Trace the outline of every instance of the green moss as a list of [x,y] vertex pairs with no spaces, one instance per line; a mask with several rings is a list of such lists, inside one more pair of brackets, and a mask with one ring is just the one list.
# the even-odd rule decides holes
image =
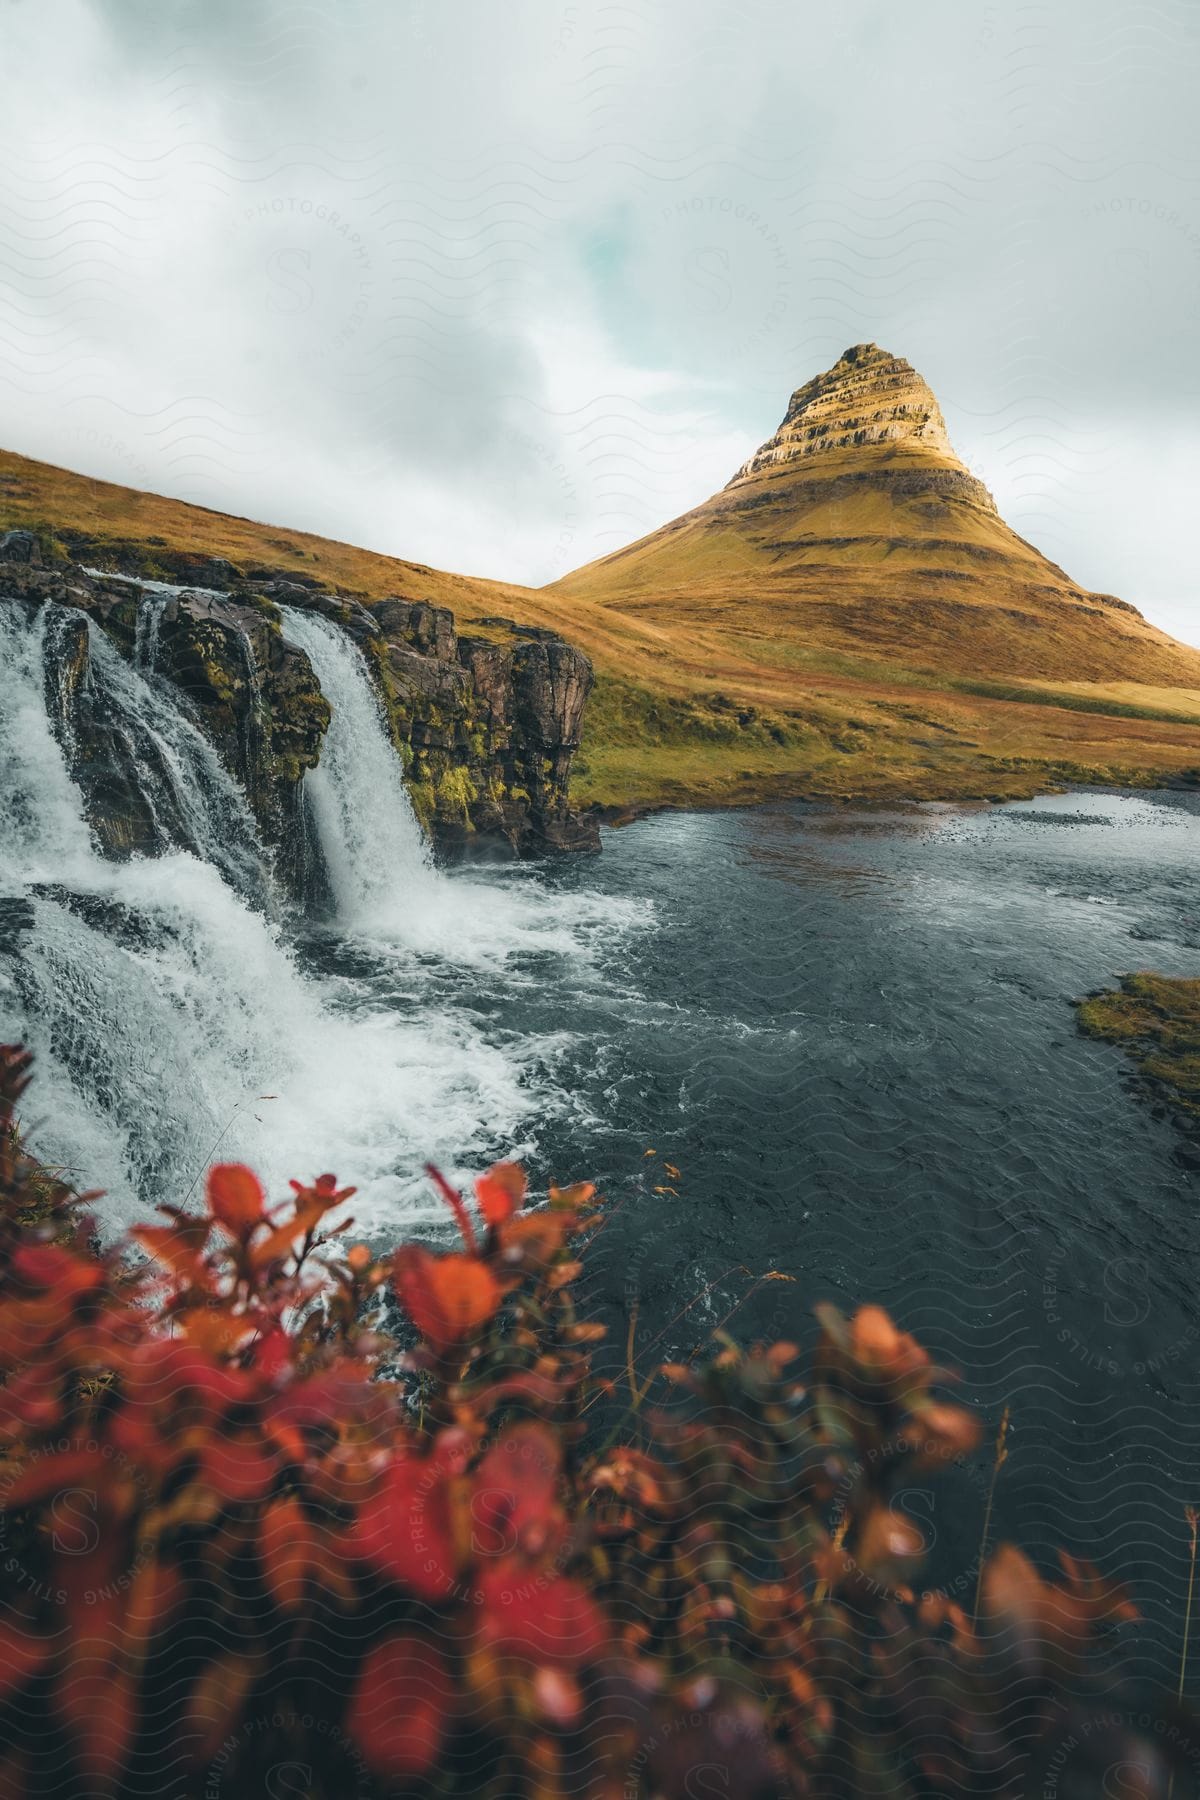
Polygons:
[[1085,1034],[1123,1047],[1136,1067],[1140,1085],[1153,1096],[1166,1102],[1188,1128],[1200,1130],[1200,979],[1171,978],[1143,971],[1121,975],[1119,989],[1100,992],[1076,1003],[1080,1028]]
[[615,677],[597,674],[584,716],[582,748],[585,757],[606,747],[630,745],[775,747],[802,742],[805,732],[797,715],[777,715],[761,712],[718,691],[697,700],[667,695]]
[[419,779],[411,779],[408,784],[410,797],[416,816],[424,831],[428,834],[432,826],[436,811],[436,792],[431,782]]
[[478,797],[478,789],[467,770],[460,766],[450,766],[445,769],[437,779],[435,789],[437,814],[443,818],[452,818],[469,824],[469,808]]
[[71,560],[66,548],[52,526],[44,521],[38,521],[23,527],[32,531],[38,543],[43,563],[50,565],[61,565]]

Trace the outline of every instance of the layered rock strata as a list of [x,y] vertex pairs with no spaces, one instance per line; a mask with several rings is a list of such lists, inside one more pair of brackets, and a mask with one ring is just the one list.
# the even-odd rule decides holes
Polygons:
[[66,561],[47,561],[37,536],[18,530],[0,540],[0,593],[35,606],[52,600],[80,617],[59,622],[50,645],[48,677],[92,823],[107,852],[118,855],[153,849],[153,831],[127,744],[94,701],[88,675],[87,613],[128,661],[138,660],[150,602],[154,618],[154,670],[171,682],[242,788],[288,885],[302,884],[301,786],[305,772],[317,764],[331,713],[307,655],[287,638],[282,606],[318,609],[356,638],[376,679],[390,733],[404,763],[414,807],[436,845],[454,856],[481,850],[519,855],[598,846],[597,826],[569,807],[569,778],[592,676],[590,660],[554,634],[501,622],[496,638],[458,634],[451,612],[414,597],[396,596],[369,607],[292,574],[196,558],[174,573],[197,585],[158,598],[132,581]]

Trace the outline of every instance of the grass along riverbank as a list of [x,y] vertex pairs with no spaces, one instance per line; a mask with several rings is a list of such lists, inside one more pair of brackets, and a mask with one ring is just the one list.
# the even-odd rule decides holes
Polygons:
[[1118,989],[1101,992],[1076,1002],[1080,1027],[1087,1035],[1121,1046],[1135,1065],[1138,1085],[1152,1098],[1168,1107],[1182,1125],[1200,1135],[1200,979],[1172,978],[1144,971],[1121,975]]

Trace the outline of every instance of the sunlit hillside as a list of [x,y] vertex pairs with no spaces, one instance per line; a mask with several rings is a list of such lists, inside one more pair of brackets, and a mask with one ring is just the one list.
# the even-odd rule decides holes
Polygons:
[[1027,793],[1053,782],[1088,779],[1129,783],[1187,778],[1200,769],[1200,651],[1176,643],[1115,597],[1087,592],[1012,531],[951,450],[934,396],[909,365],[867,344],[797,391],[779,431],[718,495],[642,540],[539,590],[455,575],[283,527],[265,525],[73,474],[0,452],[0,524],[33,526],[77,559],[179,576],[180,556],[223,557],[252,578],[256,566],[297,570],[369,600],[397,593],[451,607],[462,628],[483,619],[554,628],[591,654],[598,676],[575,778],[576,797],[614,808],[751,798],[764,793],[947,798]]

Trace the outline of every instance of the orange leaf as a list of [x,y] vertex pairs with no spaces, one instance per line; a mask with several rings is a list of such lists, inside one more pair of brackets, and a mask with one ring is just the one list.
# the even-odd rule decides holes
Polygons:
[[180,1315],[178,1325],[180,1336],[189,1346],[206,1355],[216,1358],[222,1357],[246,1339],[255,1327],[244,1317],[206,1307],[196,1307]]
[[453,1686],[443,1657],[430,1643],[412,1636],[396,1634],[376,1646],[367,1656],[347,1716],[346,1724],[371,1770],[390,1781],[407,1780],[424,1774],[433,1765],[444,1734],[445,1721],[453,1700]]
[[351,1541],[353,1552],[385,1576],[430,1602],[444,1601],[453,1595],[462,1558],[456,1535],[451,1485],[461,1460],[444,1440],[430,1457],[395,1459],[378,1491],[362,1505]]
[[438,1257],[413,1245],[398,1250],[393,1261],[393,1278],[396,1294],[419,1332],[436,1351],[443,1352],[468,1342],[491,1320],[501,1300],[501,1289],[491,1269],[474,1257],[456,1252]]
[[564,1211],[541,1210],[512,1217],[498,1227],[504,1253],[505,1264],[516,1272],[525,1270],[544,1271],[560,1252],[575,1226],[574,1215]]
[[312,1530],[297,1499],[290,1494],[273,1502],[265,1511],[260,1526],[259,1551],[265,1582],[277,1606],[289,1612],[300,1604],[304,1596],[304,1582],[312,1556]]
[[68,1250],[52,1245],[27,1244],[19,1248],[11,1258],[10,1271],[31,1288],[54,1288],[63,1301],[69,1301],[75,1294],[100,1285],[104,1278],[103,1270],[95,1259],[77,1257]]
[[152,1225],[134,1226],[130,1234],[149,1254],[171,1271],[178,1280],[195,1285],[205,1285],[205,1274],[201,1254],[211,1229],[211,1219],[198,1217],[194,1220],[168,1225]]
[[2,1496],[4,1509],[17,1510],[60,1494],[85,1488],[90,1496],[102,1491],[110,1478],[111,1467],[97,1444],[93,1449],[69,1447],[51,1455],[33,1458],[14,1479],[10,1475]]
[[509,1658],[533,1666],[545,1664],[568,1670],[601,1655],[609,1643],[609,1630],[605,1617],[581,1583],[561,1576],[541,1584],[522,1577],[521,1571],[500,1566],[481,1575],[478,1585],[483,1601],[482,1640]]
[[498,1162],[475,1181],[476,1195],[484,1218],[489,1226],[494,1226],[508,1219],[523,1204],[527,1188],[527,1182],[523,1169],[513,1162]]
[[216,1164],[209,1172],[207,1180],[207,1195],[210,1213],[235,1237],[248,1236],[254,1227],[264,1220],[265,1194],[255,1174],[243,1164]]
[[929,1367],[929,1357],[912,1336],[899,1330],[885,1310],[876,1305],[868,1305],[861,1308],[850,1321],[850,1340],[852,1352],[860,1363],[894,1377],[910,1374]]
[[148,1639],[162,1629],[184,1595],[184,1584],[176,1569],[154,1558],[137,1570],[131,1584],[125,1622],[126,1647],[132,1651],[140,1651]]
[[565,1518],[557,1499],[563,1447],[552,1431],[540,1422],[529,1420],[512,1425],[489,1449],[474,1472],[472,1505],[472,1549],[478,1559],[497,1558],[519,1550],[534,1559],[555,1552],[565,1530]]
[[258,1671],[256,1663],[249,1658],[230,1654],[208,1664],[201,1674],[187,1704],[180,1737],[195,1761],[201,1763],[212,1759],[237,1718]]
[[587,1205],[595,1194],[595,1184],[590,1182],[580,1182],[564,1189],[551,1186],[549,1190],[549,1199],[552,1206],[558,1208],[570,1208],[579,1209]]
[[916,1409],[914,1417],[918,1431],[917,1440],[913,1446],[916,1467],[928,1467],[969,1455],[978,1445],[982,1432],[981,1422],[976,1416],[963,1408],[932,1401]]

